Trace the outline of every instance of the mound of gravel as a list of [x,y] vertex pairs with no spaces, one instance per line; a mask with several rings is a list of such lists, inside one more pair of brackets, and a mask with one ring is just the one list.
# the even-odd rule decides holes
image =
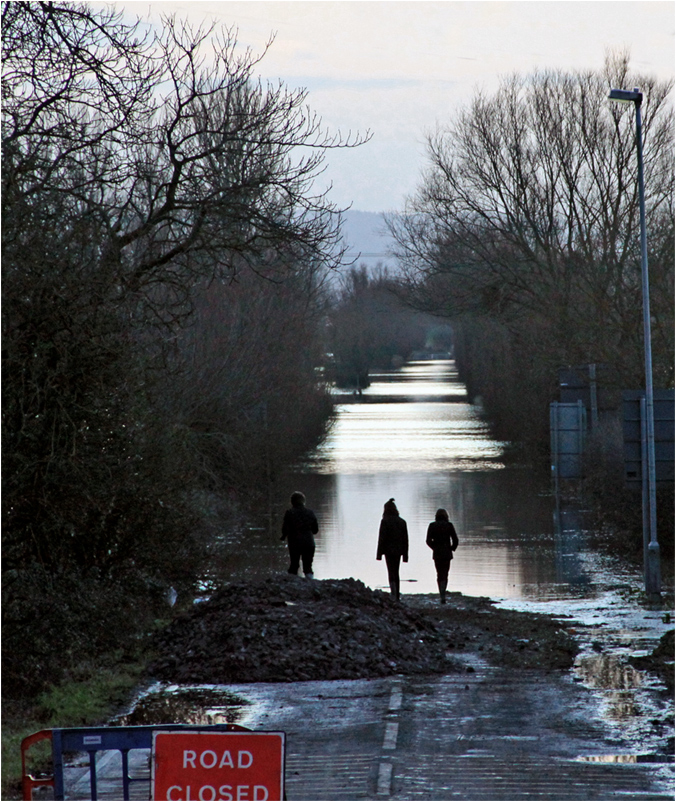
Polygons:
[[149,666],[149,674],[158,679],[178,683],[207,683],[266,682],[374,678],[393,674],[436,673],[453,670],[446,656],[446,640],[423,613],[394,601],[388,593],[370,589],[355,579],[312,581],[289,575],[280,575],[262,582],[232,584],[177,617],[156,639],[157,659]]

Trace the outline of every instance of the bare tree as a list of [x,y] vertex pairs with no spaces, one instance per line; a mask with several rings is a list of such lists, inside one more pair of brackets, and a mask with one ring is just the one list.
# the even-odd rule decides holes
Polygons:
[[[2,4],[2,188],[3,350],[4,568],[20,578],[8,584],[9,610],[23,621],[28,603],[14,604],[17,588],[40,587],[46,576],[71,574],[111,583],[133,580],[140,595],[169,582],[194,582],[205,550],[196,533],[191,491],[204,480],[203,453],[185,433],[202,415],[193,395],[191,414],[182,418],[161,396],[170,381],[185,380],[193,367],[174,358],[185,328],[210,283],[218,289],[224,327],[231,326],[233,346],[223,365],[240,349],[253,349],[258,335],[282,317],[271,310],[289,296],[288,282],[301,292],[312,289],[308,265],[321,272],[341,264],[340,231],[341,211],[313,185],[331,148],[355,146],[365,139],[330,135],[306,106],[306,92],[261,82],[256,74],[261,57],[239,49],[233,29],[195,29],[166,17],[158,34],[124,22],[119,14],[69,2],[6,2]],[[259,373],[224,384],[222,410],[253,407],[262,382],[285,390],[283,375]],[[217,355],[220,332],[214,325],[209,353]],[[234,331],[251,323],[246,337],[237,339]],[[260,342],[295,342],[265,335]],[[210,388],[196,381],[192,393]],[[217,419],[216,432],[231,430]],[[266,290],[258,289],[253,279],[266,281]]]
[[407,271],[407,286],[420,305],[439,310],[442,298],[449,316],[487,314],[517,335],[536,322],[539,335],[530,347],[548,353],[550,364],[601,361],[614,365],[621,382],[640,382],[642,359],[638,204],[634,122],[632,114],[607,101],[609,86],[641,86],[644,96],[645,156],[651,280],[657,299],[655,338],[661,345],[655,367],[661,383],[673,381],[673,280],[673,122],[670,99],[673,84],[629,73],[627,54],[609,56],[603,72],[544,72],[504,79],[498,92],[490,97],[480,93],[454,121],[428,139],[429,167],[425,179],[403,215],[389,220]]
[[500,436],[546,444],[546,410],[556,388],[556,370],[560,365],[603,362],[610,368],[605,375],[615,389],[640,384],[643,376],[635,127],[632,115],[607,101],[609,86],[640,85],[644,92],[646,174],[656,382],[668,386],[673,380],[673,129],[670,99],[671,84],[629,74],[627,54],[610,56],[602,73],[551,72],[506,78],[495,96],[478,95],[450,125],[429,137],[429,170],[416,196],[411,199],[404,214],[389,220],[405,270],[404,288],[410,303],[453,319],[458,366],[471,394],[481,395]]
[[243,274],[236,283],[213,282],[201,290],[191,322],[176,339],[171,372],[167,374],[161,393],[168,417],[181,429],[204,476],[203,485],[215,492],[226,488],[249,496],[254,503],[269,482],[323,432],[331,407],[326,386],[316,367],[322,363],[323,272],[309,263],[290,280],[281,285],[261,281],[253,274]]
[[364,264],[353,268],[343,276],[329,313],[329,343],[334,359],[336,379],[339,386],[361,390],[369,386],[369,370],[373,368],[391,368],[393,356],[404,360],[410,352],[424,347],[430,320],[413,310],[400,300],[396,292],[397,283],[380,264],[371,272]]
[[100,260],[115,265],[120,288],[135,293],[160,282],[181,296],[185,282],[199,275],[233,275],[244,264],[280,264],[279,257],[296,244],[333,266],[340,263],[339,235],[340,213],[324,193],[314,194],[313,186],[328,148],[358,145],[363,139],[345,140],[325,132],[319,119],[305,108],[306,92],[263,84],[253,74],[260,60],[249,51],[239,55],[233,30],[195,30],[168,17],[156,40],[138,39],[138,26],[124,26],[112,12],[96,15],[80,4],[5,3],[4,30],[8,32],[4,56],[3,91],[4,185],[25,202],[47,193],[68,194],[76,218],[85,208],[107,234],[99,243]]

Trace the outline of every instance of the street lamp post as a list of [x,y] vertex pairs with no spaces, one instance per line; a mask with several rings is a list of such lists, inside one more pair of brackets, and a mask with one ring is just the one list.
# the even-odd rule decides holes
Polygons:
[[661,589],[660,562],[660,553],[656,530],[656,478],[655,455],[654,412],[652,369],[651,329],[645,205],[641,112],[642,94],[637,87],[632,90],[610,89],[609,99],[630,103],[634,103],[636,119],[636,143],[637,147],[641,259],[645,376],[645,393],[648,487],[648,504],[649,540],[647,552],[647,562],[644,568],[646,593],[650,596],[659,596]]

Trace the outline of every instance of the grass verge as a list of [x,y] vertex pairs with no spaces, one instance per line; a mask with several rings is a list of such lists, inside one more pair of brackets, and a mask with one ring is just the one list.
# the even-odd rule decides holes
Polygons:
[[[32,700],[2,700],[2,767],[1,800],[21,800],[21,742],[26,736],[43,729],[83,726],[95,726],[104,723],[130,700],[133,691],[140,680],[146,661],[139,656],[135,659],[122,658],[118,655],[110,655],[99,665],[80,666],[78,675],[58,686],[51,688]],[[51,754],[48,743],[37,745],[30,750],[28,771],[36,777],[42,772],[50,773]]]

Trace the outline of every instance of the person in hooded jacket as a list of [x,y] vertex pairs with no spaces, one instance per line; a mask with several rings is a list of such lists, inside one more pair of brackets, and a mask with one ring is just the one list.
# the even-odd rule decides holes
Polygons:
[[405,520],[400,515],[393,498],[390,498],[385,504],[380,526],[377,550],[377,560],[381,560],[384,554],[388,572],[388,578],[391,592],[396,601],[400,599],[400,586],[399,569],[401,560],[408,563],[408,546],[409,548],[407,525]]
[[283,519],[281,540],[287,539],[290,558],[289,574],[297,575],[302,560],[304,576],[308,579],[313,579],[313,573],[312,564],[316,546],[314,536],[318,531],[318,522],[314,512],[305,506],[305,497],[302,492],[297,491],[291,494],[291,508],[286,511]]
[[456,531],[445,509],[439,508],[435,514],[435,521],[429,524],[426,539],[427,545],[432,549],[434,561],[437,573],[437,582],[440,595],[440,604],[446,604],[446,592],[451,561],[453,557],[453,552],[457,549],[459,541]]

